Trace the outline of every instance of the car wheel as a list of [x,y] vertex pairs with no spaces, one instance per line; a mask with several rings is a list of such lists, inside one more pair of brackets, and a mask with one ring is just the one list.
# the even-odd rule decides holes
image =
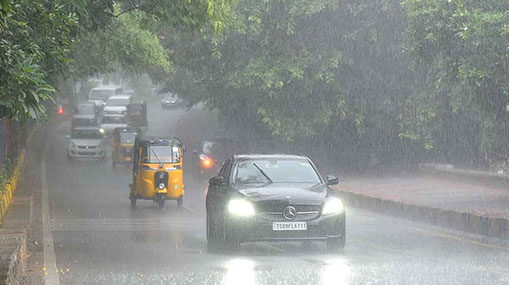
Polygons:
[[184,199],[183,195],[181,196],[177,199],[177,204],[178,206],[182,206],[183,205],[183,201]]
[[206,222],[206,226],[207,246],[208,250],[216,250],[222,247],[223,243],[223,237],[221,229],[220,229],[214,224],[213,224],[211,216],[207,213]]
[[346,238],[344,232],[343,235],[340,237],[336,238],[332,238],[328,240],[327,241],[327,250],[332,253],[341,253],[343,250],[345,246]]

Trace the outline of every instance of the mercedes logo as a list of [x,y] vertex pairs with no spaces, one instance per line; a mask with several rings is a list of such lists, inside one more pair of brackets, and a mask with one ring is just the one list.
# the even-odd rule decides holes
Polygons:
[[296,216],[297,212],[295,208],[296,207],[290,206],[286,206],[288,207],[284,208],[283,213],[284,218],[288,220],[293,220]]

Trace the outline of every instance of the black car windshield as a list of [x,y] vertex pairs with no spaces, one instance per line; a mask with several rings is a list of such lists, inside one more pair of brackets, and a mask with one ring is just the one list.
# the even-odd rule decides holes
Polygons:
[[134,143],[136,137],[136,133],[134,132],[124,132],[120,133],[120,142],[123,143]]
[[103,134],[97,129],[98,130],[94,129],[90,130],[72,130],[71,138],[76,139],[101,139],[103,138]]
[[107,124],[125,124],[126,122],[126,120],[124,116],[104,116],[101,121],[102,123]]
[[95,90],[92,90],[91,94],[89,99],[94,100],[100,100],[104,101],[108,99],[111,96],[115,94],[114,90],[110,90],[99,89]]
[[266,183],[311,183],[315,184],[320,183],[320,179],[317,173],[311,164],[306,159],[254,159],[252,160],[246,160],[238,162],[235,168],[233,178],[234,183],[239,184]]
[[125,98],[110,98],[106,101],[106,105],[109,106],[127,106],[129,103],[129,99]]
[[214,158],[217,158],[226,156],[226,150],[224,144],[221,143],[216,141],[206,141],[202,142],[202,153]]
[[161,145],[151,145],[143,147],[142,152],[142,163],[176,163],[180,162],[180,156],[179,147],[175,146]]
[[86,104],[88,105],[79,105],[77,106],[78,114],[85,115],[94,115],[95,113],[94,105],[90,105]]

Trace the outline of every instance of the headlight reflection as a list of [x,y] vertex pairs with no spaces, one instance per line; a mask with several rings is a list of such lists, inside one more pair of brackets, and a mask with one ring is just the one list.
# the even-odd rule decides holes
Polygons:
[[237,284],[248,285],[252,285],[256,284],[255,279],[255,264],[252,260],[242,259],[236,259],[226,262],[226,275],[224,276],[222,284],[229,285]]
[[326,285],[333,284],[335,285],[348,284],[348,280],[350,275],[350,268],[346,261],[342,259],[334,259],[327,262],[327,264],[324,268],[322,273],[321,284]]

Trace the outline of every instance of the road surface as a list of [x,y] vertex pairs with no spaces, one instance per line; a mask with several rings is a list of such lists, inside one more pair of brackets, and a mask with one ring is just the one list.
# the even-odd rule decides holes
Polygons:
[[[131,172],[126,166],[113,168],[109,159],[104,162],[67,162],[66,153],[67,140],[65,136],[69,131],[69,122],[54,127],[42,167],[46,173],[48,212],[46,227],[46,242],[52,241],[53,249],[46,244],[44,264],[39,264],[48,284],[300,284],[509,284],[509,242],[467,234],[348,207],[347,218],[347,242],[343,254],[328,254],[324,244],[316,243],[304,246],[299,243],[263,243],[243,244],[239,252],[207,253],[206,246],[204,208],[205,183],[194,181],[190,171],[185,169],[186,196],[183,209],[170,200],[161,211],[154,202],[140,200],[136,212],[130,209],[128,195]],[[173,135],[175,122],[185,114],[184,110],[161,110],[158,104],[149,104],[149,133]],[[53,262],[58,272],[51,272]]]

